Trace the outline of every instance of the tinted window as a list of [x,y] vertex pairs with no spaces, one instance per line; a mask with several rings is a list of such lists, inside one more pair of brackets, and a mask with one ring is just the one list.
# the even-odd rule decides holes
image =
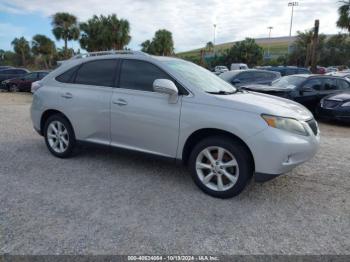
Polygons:
[[76,74],[75,81],[76,84],[92,85],[101,86],[113,86],[114,78],[115,80],[116,64],[117,60],[113,59],[106,60],[98,60],[90,62],[84,63],[78,70]]
[[286,71],[286,75],[292,75],[297,73],[297,69],[287,69]]
[[255,74],[254,74],[256,79],[263,80],[271,80],[277,77],[276,76],[276,75],[272,73],[266,72],[255,72]]
[[41,79],[47,75],[49,73],[45,72],[39,72],[38,74],[38,78]]
[[322,81],[319,79],[312,79],[308,81],[307,82],[304,86],[304,87],[308,87],[318,91],[321,90],[322,86]]
[[341,79],[337,79],[337,84],[340,89],[346,90],[350,89],[350,85],[349,82],[346,81]]
[[124,60],[122,64],[122,68],[120,78],[120,88],[139,90],[146,91],[153,91],[153,84],[154,80],[159,79],[171,79],[169,76],[157,67],[148,62],[133,60]]
[[25,74],[24,79],[36,79],[37,77],[37,73],[31,73],[26,75]]
[[253,79],[254,79],[254,75],[253,73],[245,72],[240,74],[234,79],[238,79],[242,82],[249,81]]
[[57,77],[56,78],[57,81],[65,83],[71,83],[73,82],[73,78],[76,71],[79,67],[80,66],[75,66]]
[[337,87],[337,83],[336,79],[331,79],[331,78],[329,79],[324,79],[324,90],[335,90],[340,89]]

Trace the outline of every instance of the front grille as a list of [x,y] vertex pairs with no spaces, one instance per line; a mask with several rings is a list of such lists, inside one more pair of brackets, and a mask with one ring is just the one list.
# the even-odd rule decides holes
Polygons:
[[329,100],[325,99],[324,101],[323,99],[322,107],[328,109],[332,109],[340,105],[341,103],[342,105],[342,101]]
[[313,119],[308,121],[307,122],[307,123],[313,132],[315,136],[316,135],[318,134],[318,127],[317,122]]

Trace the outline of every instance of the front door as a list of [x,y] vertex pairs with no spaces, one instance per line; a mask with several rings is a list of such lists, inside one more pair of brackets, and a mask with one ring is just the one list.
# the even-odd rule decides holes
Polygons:
[[181,95],[175,103],[169,103],[169,96],[164,94],[153,92],[153,83],[155,79],[168,79],[173,80],[167,74],[156,66],[148,62],[144,61],[129,59],[124,59],[121,64],[120,77],[118,83],[118,87],[114,89],[111,104],[111,145],[169,157],[175,157],[178,143]]

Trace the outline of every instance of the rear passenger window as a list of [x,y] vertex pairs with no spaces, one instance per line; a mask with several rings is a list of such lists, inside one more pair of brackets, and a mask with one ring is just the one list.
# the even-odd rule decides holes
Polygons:
[[56,78],[57,81],[64,83],[71,83],[73,82],[73,78],[74,74],[79,67],[80,66],[75,66],[57,77]]
[[159,79],[167,79],[172,80],[169,76],[157,67],[150,63],[142,61],[134,60],[125,60],[122,62],[122,66],[120,78],[120,88],[131,89],[135,90],[148,91],[153,91],[153,84],[154,80]]
[[98,60],[85,63],[79,68],[76,74],[75,81],[76,84],[92,85],[101,86],[112,86],[115,78],[116,67],[117,59],[107,59],[105,60]]
[[349,90],[350,88],[350,86],[348,82],[344,80],[340,79],[337,79],[339,89],[345,90]]
[[336,79],[325,79],[324,82],[324,90],[335,90],[340,89],[337,86]]

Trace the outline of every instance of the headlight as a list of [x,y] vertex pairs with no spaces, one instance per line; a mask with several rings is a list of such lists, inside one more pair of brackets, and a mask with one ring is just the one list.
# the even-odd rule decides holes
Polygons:
[[347,102],[341,105],[343,107],[350,107],[350,102]]
[[6,80],[2,81],[2,84],[6,84],[9,83],[9,80]]
[[270,127],[271,127],[287,131],[296,134],[306,136],[310,135],[309,134],[302,123],[299,121],[295,119],[282,117],[263,114],[262,113],[262,117]]

